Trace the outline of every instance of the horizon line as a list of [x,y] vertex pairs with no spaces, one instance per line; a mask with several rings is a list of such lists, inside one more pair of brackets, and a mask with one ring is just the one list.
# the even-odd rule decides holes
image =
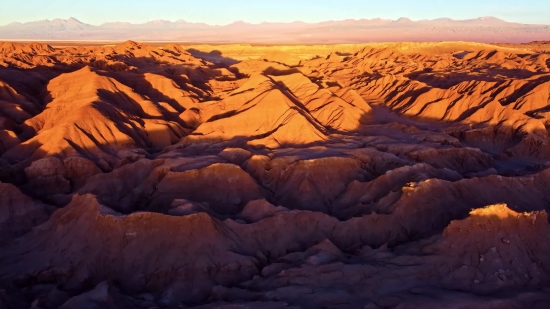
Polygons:
[[418,19],[414,20],[407,17],[401,17],[397,19],[384,18],[380,17],[355,19],[354,18],[344,19],[334,19],[315,22],[308,22],[297,20],[289,22],[287,21],[265,21],[258,23],[249,22],[242,20],[236,20],[227,24],[210,24],[206,22],[191,22],[184,19],[171,20],[167,19],[156,19],[143,22],[111,21],[106,22],[99,24],[95,24],[84,22],[80,19],[73,16],[66,18],[43,19],[25,22],[14,21],[7,24],[0,25],[0,27],[4,27],[12,25],[22,25],[40,22],[66,21],[73,20],[86,25],[100,27],[109,24],[120,23],[134,25],[142,25],[155,22],[164,22],[175,23],[182,22],[190,24],[201,24],[214,27],[223,27],[241,23],[251,25],[274,24],[291,24],[295,23],[310,24],[310,25],[331,22],[358,21],[368,21],[379,20],[393,22],[397,22],[401,20],[406,20],[411,22],[432,21],[445,20],[462,22],[460,21],[472,21],[488,19],[498,20],[503,22],[516,24],[529,25],[550,25],[550,24],[537,24],[516,22],[493,16],[480,16],[475,18],[461,19],[455,19],[448,17],[440,17],[432,19]]

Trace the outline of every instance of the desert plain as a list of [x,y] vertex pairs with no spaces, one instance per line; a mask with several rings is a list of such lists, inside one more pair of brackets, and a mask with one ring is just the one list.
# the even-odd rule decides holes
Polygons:
[[66,309],[89,308],[366,308],[550,308],[550,135],[550,43],[541,41],[525,44],[495,44],[460,42],[303,45],[202,44],[52,41],[47,43],[2,42],[0,50],[0,308]]

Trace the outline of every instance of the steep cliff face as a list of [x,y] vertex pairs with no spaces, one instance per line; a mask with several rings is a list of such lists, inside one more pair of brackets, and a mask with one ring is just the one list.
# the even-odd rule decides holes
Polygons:
[[0,308],[136,308],[196,306],[200,308],[369,308],[444,307],[546,308],[550,301],[550,229],[546,213],[550,208],[550,150],[548,130],[549,70],[546,54],[480,44],[476,50],[430,50],[422,44],[396,47],[364,48],[348,55],[336,53],[298,62],[294,56],[268,52],[258,60],[242,61],[230,66],[194,56],[175,43],[159,48],[129,41],[115,46],[55,48],[47,45],[2,43],[0,50]]

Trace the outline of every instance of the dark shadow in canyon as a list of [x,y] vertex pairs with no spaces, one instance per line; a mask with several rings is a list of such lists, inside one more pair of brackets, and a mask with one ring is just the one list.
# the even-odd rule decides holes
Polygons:
[[[475,68],[472,71],[473,74],[458,72],[450,72],[443,70],[426,70],[418,71],[406,74],[405,76],[410,79],[425,83],[430,87],[448,89],[462,82],[467,81],[501,82],[503,82],[512,79],[530,78],[542,74],[526,70],[520,69],[514,69],[496,68],[488,65],[487,67]],[[548,78],[548,76],[544,76],[543,78]]]
[[[113,78],[132,88],[138,93],[158,104],[160,102],[167,102],[179,112],[183,112],[175,100],[166,96],[147,81],[144,75],[148,73],[158,74],[171,79],[183,90],[194,91],[186,86],[190,84],[204,90],[206,92],[194,92],[197,98],[203,100],[213,99],[207,95],[213,91],[208,85],[209,80],[216,80],[220,78],[219,70],[216,66],[207,68],[193,68],[186,65],[173,65],[139,57],[130,59],[132,63],[137,65],[137,71],[124,71],[120,72],[95,69],[96,73]],[[48,80],[61,74],[76,70],[87,64],[77,65],[54,65],[54,67],[39,67],[29,70],[8,69],[0,68],[0,77],[7,79],[18,74],[26,74],[37,75],[37,79],[43,89]],[[398,123],[402,125],[413,126],[419,125],[424,130],[437,131],[453,123],[447,124],[441,122],[434,124],[437,119],[422,119],[417,117],[413,119],[401,117],[391,117],[393,118],[384,120],[384,124]],[[262,138],[259,136],[236,136],[229,140],[221,142],[215,139],[211,141],[205,140],[200,141],[206,144],[213,143],[212,153],[221,151],[223,147],[236,146],[258,153],[258,146],[251,147],[246,144],[252,139]],[[345,138],[331,138],[327,141],[321,141],[310,145],[292,144],[285,143],[279,148],[286,148],[303,149],[306,153],[308,148],[315,146],[332,147],[329,145],[345,142]],[[523,167],[515,173],[503,171],[502,174],[517,175],[530,174],[540,170],[540,164],[527,160]],[[286,75],[300,72],[299,68],[292,68],[288,70],[278,70],[271,67],[263,72],[267,75]],[[32,92],[25,92],[29,95],[34,95],[38,100],[47,104],[51,98],[44,90],[36,91],[36,89]],[[2,178],[8,182],[22,183],[26,181],[20,170],[15,174]],[[331,133],[335,133],[352,138],[365,134],[362,128],[346,132],[326,131]],[[488,72],[486,77],[462,76],[462,80],[476,80],[499,81],[501,77],[493,77]],[[287,91],[282,86],[281,91],[295,103],[303,113],[307,113],[306,108]],[[427,88],[416,93],[395,93],[394,96],[410,96],[411,100],[429,89]],[[160,155],[146,145],[137,144],[138,148],[147,149],[151,158]],[[372,122],[373,114],[362,115],[361,122]],[[94,161],[94,156],[86,155],[87,151],[75,149],[78,153]],[[117,94],[103,92],[99,95],[109,102],[109,97]],[[504,70],[503,76],[513,77],[517,70],[508,71]],[[425,72],[411,73],[411,79],[415,77],[420,80]],[[220,52],[212,52],[202,56],[222,57]],[[225,115],[219,115],[209,121],[227,117],[233,114],[229,113]],[[205,155],[209,151],[198,150],[194,155]],[[426,80],[430,86],[441,87],[437,80],[432,84]],[[177,121],[176,115],[165,115],[172,120]],[[188,78],[181,78],[181,72],[187,72]],[[17,88],[25,90],[24,80]],[[130,132],[124,132],[130,139],[135,140]],[[277,203],[272,197],[266,196],[266,200]],[[415,143],[414,140],[403,140],[409,143]],[[220,69],[226,67],[227,63],[220,65]],[[360,147],[372,147],[364,143]],[[527,86],[520,91],[528,91]],[[454,147],[449,145],[442,145],[441,147]],[[292,205],[283,205],[294,209]],[[99,63],[95,66],[92,62],[93,67],[97,66],[101,67]],[[344,216],[339,219],[350,219]],[[21,73],[13,74],[16,70]],[[266,151],[272,151],[277,149],[269,149]],[[241,207],[247,202],[243,201]],[[180,125],[185,126],[180,120]],[[375,178],[382,174],[377,174]],[[454,78],[456,74],[452,73]]]
[[188,52],[194,57],[201,59],[202,59],[216,63],[217,65],[228,66],[239,63],[240,61],[229,57],[225,57],[221,51],[217,50],[213,50],[209,52],[206,52],[191,48],[186,50]]
[[[118,72],[114,71],[95,70],[98,74],[114,78],[126,85],[131,87],[138,93],[158,104],[158,102],[167,102],[180,113],[184,111],[178,105],[173,98],[169,98],[157,89],[156,89],[145,79],[144,74],[150,73],[158,74],[171,79],[183,90],[194,91],[186,85],[191,84],[208,92],[213,90],[207,85],[209,80],[215,80],[221,78],[216,68],[193,68],[183,65],[172,65],[156,61],[162,70],[157,67],[150,69],[138,67],[137,72],[129,71]],[[61,74],[79,69],[86,63],[80,65],[57,65],[53,67],[39,67],[29,70],[21,70],[10,68],[0,68],[0,79],[3,75],[5,79],[10,76],[15,76],[20,73],[13,74],[14,71],[34,75],[47,73],[46,75],[36,79],[45,82]],[[268,68],[263,73],[267,75],[285,75],[300,72],[298,68],[294,68],[287,70],[279,70],[272,68]],[[29,92],[25,92],[23,86],[16,87],[29,95],[34,95],[39,94],[38,99],[46,104],[49,102],[49,95],[43,91],[44,84],[42,90]],[[396,96],[411,96],[411,101],[417,96],[430,89],[419,89],[417,93],[395,93]],[[195,93],[196,98],[207,100],[211,99],[207,93]],[[141,58],[130,58],[135,63],[147,63],[149,60]],[[421,123],[433,123],[435,119],[423,119],[415,118],[415,120]],[[188,79],[183,78],[174,72],[187,72]],[[348,134],[354,136],[362,134],[358,131],[352,131]],[[307,145],[285,145],[285,147],[307,147]],[[176,115],[165,115],[172,120],[177,121]],[[371,115],[363,115],[362,118],[367,119],[372,119]],[[113,94],[104,93],[100,96],[107,97]],[[238,140],[246,139],[246,137],[234,137]],[[287,97],[292,98],[292,95],[285,93]],[[528,90],[526,85],[525,89],[520,89],[524,91]],[[180,120],[180,125],[185,126]],[[465,75],[463,79],[469,78]],[[475,79],[479,77],[468,77]],[[213,54],[218,56],[218,52]],[[422,76],[420,73],[417,78]],[[303,105],[300,109],[304,110]],[[18,85],[18,81],[14,84]]]
[[[434,124],[434,119],[406,118],[384,109],[375,109],[371,112],[360,116],[360,122],[369,124],[372,128],[359,127],[347,132],[333,132],[338,134],[325,141],[321,141],[310,144],[297,144],[287,143],[277,148],[269,148],[260,145],[252,146],[247,143],[258,136],[235,136],[228,140],[210,139],[206,138],[196,143],[192,142],[182,146],[180,155],[177,149],[171,152],[149,153],[149,157],[144,160],[153,160],[165,155],[170,154],[174,156],[188,157],[195,156],[199,157],[216,156],[225,149],[232,147],[242,148],[254,154],[267,155],[286,150],[293,150],[297,156],[302,155],[296,162],[318,158],[335,157],[342,156],[343,153],[338,150],[345,143],[352,148],[374,148],[387,152],[391,144],[383,143],[384,149],[374,141],[354,140],[358,137],[394,137],[396,143],[419,143],[413,138],[414,134],[405,132],[402,126],[409,128],[415,127],[415,122],[424,123],[422,130],[429,132],[438,132],[447,125],[451,127],[452,123],[444,124],[445,123]],[[486,206],[491,203],[497,203],[504,202],[509,203],[510,208],[520,211],[548,209],[550,202],[547,198],[541,198],[539,204],[534,205],[523,196],[515,193],[496,195],[489,198],[485,197],[486,188],[474,184],[466,188],[472,191],[470,195],[483,197],[476,200],[471,199],[457,198],[451,194],[441,197],[438,205],[447,209],[453,209],[452,215],[447,214],[439,215],[426,222],[426,227],[416,228],[408,226],[398,227],[402,220],[411,220],[416,219],[412,214],[407,218],[386,222],[388,225],[382,234],[388,235],[392,233],[394,228],[405,230],[404,235],[390,239],[389,244],[390,248],[403,244],[412,242],[438,234],[452,221],[466,218],[470,209]],[[344,257],[333,260],[333,262],[344,267],[354,267],[358,265],[374,265],[382,270],[386,267],[391,268],[391,276],[394,276],[397,265],[393,260],[371,259],[361,257],[358,253],[366,243],[376,247],[384,246],[384,239],[377,240],[374,233],[370,232],[377,225],[373,222],[372,226],[367,224],[363,225],[357,224],[360,235],[338,236],[322,235],[330,239],[344,252]],[[281,267],[282,270],[300,268],[305,262],[307,255],[302,253],[309,249],[319,235],[307,240],[295,239],[293,244],[289,245],[282,252],[268,251],[262,253],[263,247],[259,246],[252,248],[258,250],[265,258],[254,266],[257,279],[275,277],[277,273],[262,275],[264,270],[271,265],[275,265],[271,268]],[[230,289],[234,288],[241,294],[222,293],[216,300],[224,300],[232,302],[242,299],[250,300],[265,301],[265,296],[253,294],[246,294],[241,283],[254,279],[253,275],[241,277],[232,277],[230,273],[225,280],[220,282],[210,279],[220,270],[213,270],[209,270],[193,277],[193,281],[207,278],[213,281],[201,289],[197,288],[193,297],[184,303],[190,306],[208,303],[210,295],[208,291],[215,285]],[[134,288],[134,282],[123,282],[114,274],[108,274],[110,263],[100,264],[104,273],[92,274],[80,284],[79,288],[66,292],[72,296],[90,290],[103,280],[108,280],[115,286],[119,287],[120,291],[131,294],[133,292],[158,292],[154,289],[164,289],[165,285],[148,283],[147,287],[137,284],[138,288]],[[115,78],[125,84],[122,79],[124,74],[134,74],[136,85],[142,85],[133,87],[139,94],[146,95],[154,102],[165,101],[171,104],[176,103],[169,100],[158,90],[145,80],[142,72],[130,72],[122,74],[98,71],[98,73]],[[138,199],[139,207],[128,210],[120,209],[121,200],[126,196],[120,193],[121,199],[108,200],[107,196],[113,192],[99,192],[98,199],[107,206],[124,213],[129,213],[146,210],[154,210],[151,206],[151,195],[147,191],[139,192],[140,187],[133,187],[129,190],[144,195]],[[338,224],[351,224],[375,214],[383,218],[392,216],[394,210],[377,209],[376,203],[380,200],[374,200],[369,212],[355,214],[349,218],[324,209],[313,210],[313,214],[320,212],[326,213],[340,220]],[[228,214],[221,214],[205,200],[190,200],[205,208],[198,211],[207,213],[218,220],[235,219],[235,212]],[[1,180],[16,183],[24,189],[32,196],[32,188],[21,169],[19,169]],[[52,203],[63,200],[67,203],[78,189],[72,188],[67,192],[56,192],[54,197],[49,199],[47,192],[40,199]],[[290,304],[310,308],[316,307],[312,303],[318,304],[310,294],[306,293],[303,298],[291,298]],[[329,290],[351,295],[360,294],[354,287],[342,283],[332,285]],[[258,177],[252,177],[257,184],[265,189],[263,198],[277,205],[277,199],[273,199],[273,194],[269,188],[262,183],[262,179]],[[61,291],[67,283],[62,275],[55,281],[48,279],[48,274],[42,274],[43,278],[41,284],[53,284],[58,286]],[[279,288],[277,280],[272,279],[270,285],[252,287],[251,290],[255,292]],[[358,177],[353,180],[361,182],[373,181],[384,174],[369,171],[370,176],[362,179]],[[141,250],[145,250],[151,246],[155,246],[160,239],[150,240],[145,239],[140,245]],[[27,288],[35,285],[37,278],[19,282],[23,288]],[[177,260],[161,260],[162,265],[151,260],[152,265],[159,265],[163,267],[167,265],[177,264]],[[334,173],[338,167],[327,166],[318,177]],[[179,196],[171,196],[166,199],[166,203],[170,203],[170,200],[181,199],[191,196],[183,191]],[[303,113],[308,113],[307,108],[295,98],[291,99]],[[244,255],[249,254],[248,250],[237,246],[232,248],[233,252]],[[117,94],[101,92],[100,97],[105,99],[106,103],[112,101],[111,97]],[[448,286],[441,291],[464,291],[464,288]],[[489,220],[506,224],[506,219],[492,216]],[[441,149],[450,149],[456,146],[442,144],[434,148]],[[222,187],[211,189],[210,193],[214,194],[227,189]],[[388,115],[383,124],[377,123],[376,117],[382,118],[383,115]],[[283,206],[292,209],[301,209],[301,207],[289,203]],[[165,276],[177,278],[176,271],[168,271]],[[129,167],[134,162],[128,161],[115,168]],[[392,192],[401,190],[401,185],[396,185],[387,191]],[[503,292],[499,294],[487,293],[486,298],[501,296]],[[292,97],[291,93],[280,86],[283,93],[288,97]],[[326,150],[316,152],[311,149],[315,146],[322,148],[326,148]],[[294,70],[288,72],[271,72],[283,75],[298,72]],[[7,289],[10,294],[18,296],[18,290]],[[159,236],[166,239],[171,239],[174,235],[163,234]],[[265,231],[259,236],[254,235],[254,239],[265,239],[260,236],[270,233]],[[242,207],[249,201],[243,200],[235,205]],[[28,297],[30,288],[23,292],[22,298]],[[209,77],[203,80],[197,79],[196,83],[207,83]],[[236,239],[240,235],[232,231],[230,235]],[[148,278],[153,282],[156,275],[151,273]],[[34,155],[38,158],[47,154],[39,152]],[[114,262],[126,255],[121,255],[113,257]],[[304,229],[311,224],[308,220],[303,223]],[[6,286],[12,286],[13,282],[2,284],[2,289]],[[32,144],[29,148],[38,148],[42,145]],[[41,90],[41,96],[48,99],[48,94],[44,94]],[[125,132],[129,139],[133,139],[132,134]],[[475,295],[482,294],[475,291],[467,290]],[[133,85],[130,78],[125,82],[129,85]],[[285,295],[283,290],[278,290],[279,295]],[[184,172],[187,170],[174,168],[179,172]],[[111,171],[105,171],[101,172],[107,176]],[[149,232],[145,229],[137,231],[141,233]],[[168,248],[178,248],[178,243]],[[314,269],[309,265],[302,268],[309,269]],[[363,296],[366,302],[370,295]],[[93,156],[87,156],[89,160],[94,160]],[[146,145],[141,145],[137,148],[146,148]],[[31,163],[27,161],[20,168]],[[76,150],[81,155],[86,152]],[[161,255],[165,251],[161,251],[155,254]],[[294,221],[288,221],[288,224],[295,224]],[[506,298],[510,296],[510,292],[505,294]],[[99,144],[96,151],[101,151]],[[223,232],[226,227],[219,227]],[[433,211],[437,214],[438,207]],[[243,164],[237,165],[242,169]],[[425,205],[419,201],[418,205]],[[311,282],[318,282],[321,280],[314,280]],[[428,281],[421,283],[428,285]],[[112,231],[105,230],[106,234]],[[180,183],[183,187],[186,183]],[[216,207],[224,207],[221,204]],[[186,226],[187,222],[180,226]],[[415,263],[415,267],[421,264]],[[365,288],[369,286],[359,286]]]

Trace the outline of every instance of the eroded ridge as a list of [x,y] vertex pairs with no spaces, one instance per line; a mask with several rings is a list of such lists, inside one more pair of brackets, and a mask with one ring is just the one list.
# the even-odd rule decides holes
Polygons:
[[130,41],[114,46],[53,47],[45,44],[0,43],[0,308],[143,308],[162,307],[235,308],[385,308],[461,306],[471,308],[546,308],[550,302],[550,228],[548,224],[550,181],[550,150],[548,128],[550,121],[550,55],[538,48],[461,43],[395,44],[388,46],[359,46],[352,52],[305,57],[319,49],[263,54],[256,59],[236,60],[222,53],[203,53],[171,43],[159,48]]

